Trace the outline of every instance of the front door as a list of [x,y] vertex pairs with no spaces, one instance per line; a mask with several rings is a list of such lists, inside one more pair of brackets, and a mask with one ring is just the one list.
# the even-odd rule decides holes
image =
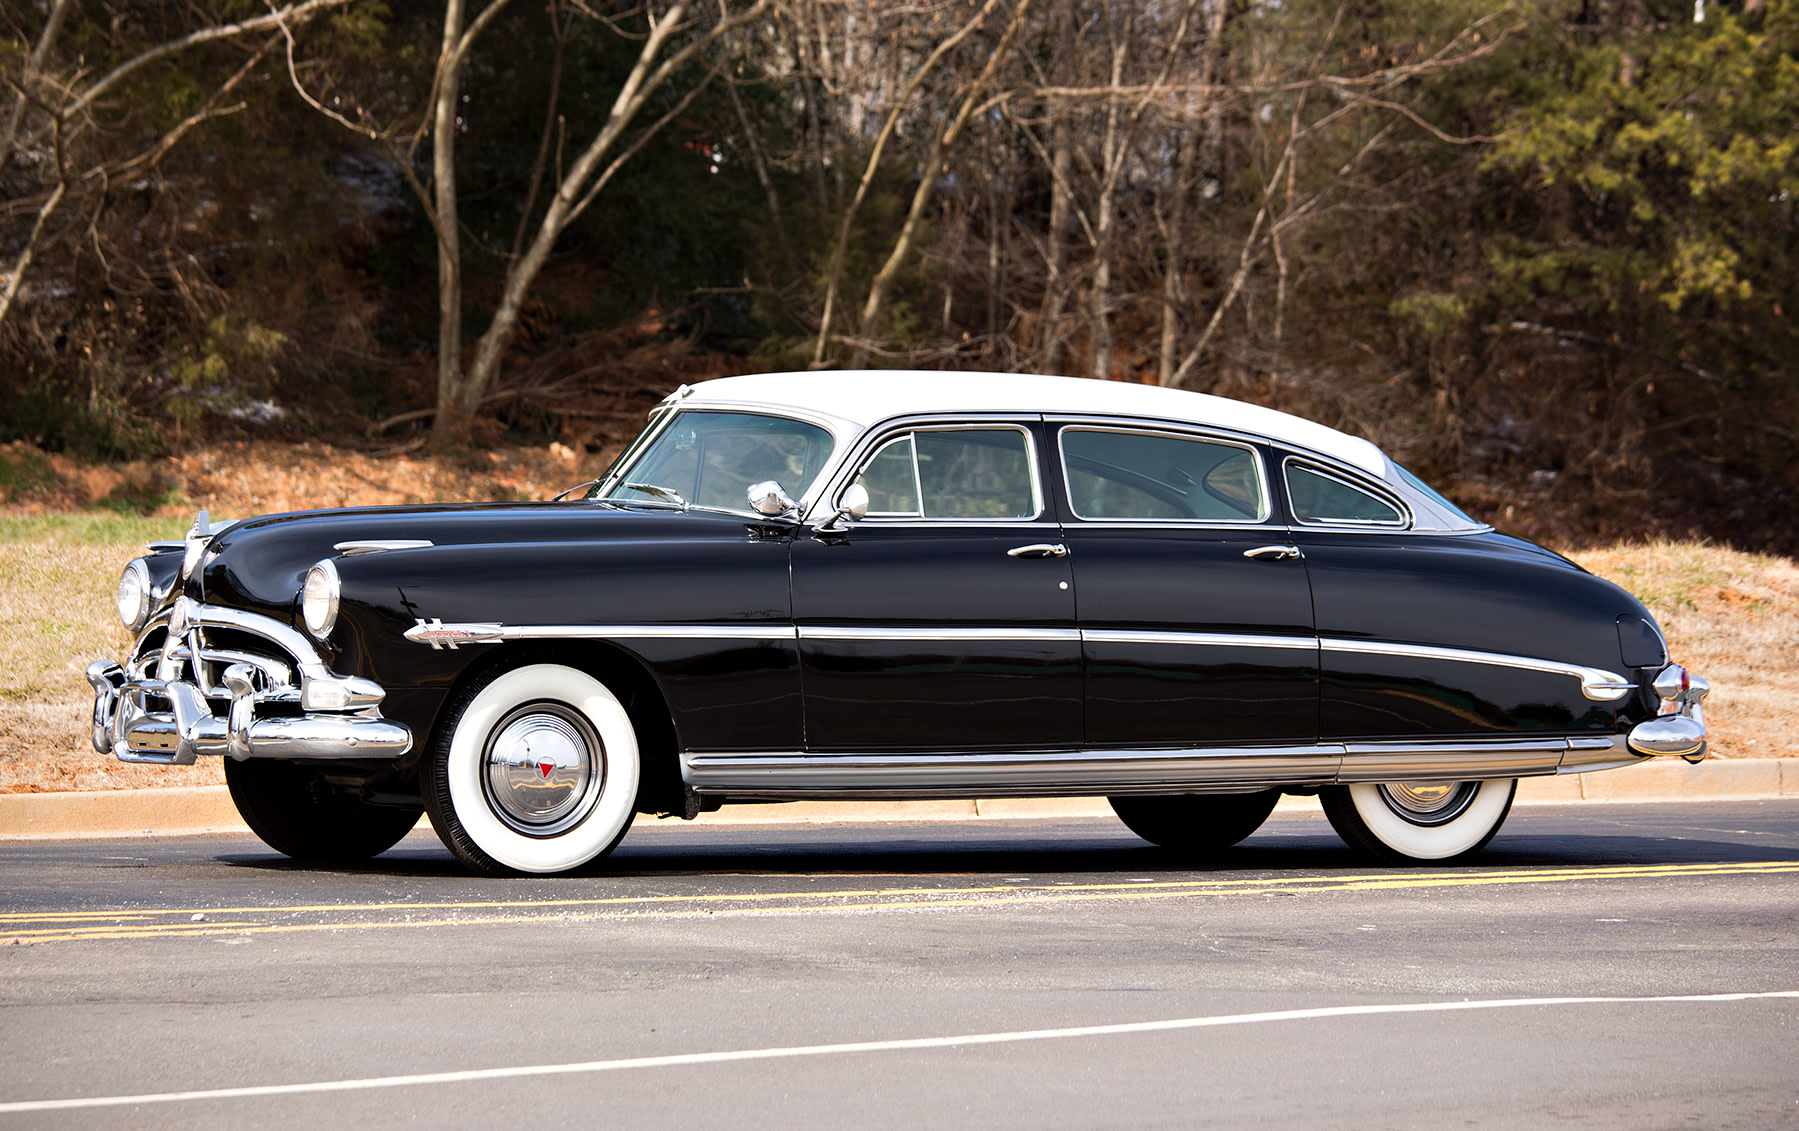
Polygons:
[[1318,650],[1305,565],[1273,511],[1262,454],[1255,446],[1226,438],[1114,425],[1067,423],[1056,428],[1067,510],[1064,541],[1070,551],[1085,652],[1086,744],[1094,748],[1308,745],[1318,738]]
[[1082,738],[1080,649],[1069,560],[1043,489],[1040,427],[1034,421],[904,426],[883,434],[862,454],[856,475],[872,499],[868,515],[843,529],[801,531],[792,548],[793,608],[799,635],[807,748],[816,751],[969,751],[985,749],[1074,749]]

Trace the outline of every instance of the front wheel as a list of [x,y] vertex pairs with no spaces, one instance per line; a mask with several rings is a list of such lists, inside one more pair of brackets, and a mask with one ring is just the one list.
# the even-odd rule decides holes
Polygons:
[[1448,861],[1474,855],[1494,837],[1508,814],[1516,791],[1516,779],[1496,779],[1484,781],[1362,784],[1327,787],[1320,791],[1320,802],[1333,828],[1352,849],[1385,862],[1403,864],[1431,861]]
[[564,873],[605,855],[622,839],[634,815],[639,773],[639,752],[635,731],[623,706],[602,683],[581,671],[557,664],[535,664],[497,672],[464,689],[447,706],[423,774],[426,806],[442,842],[471,869],[487,875]]
[[1193,794],[1166,796],[1122,795],[1108,798],[1111,807],[1127,827],[1145,839],[1161,847],[1188,854],[1205,854],[1229,848],[1255,832],[1268,819],[1280,797],[1278,788],[1246,794]]
[[350,862],[368,859],[393,846],[413,828],[422,812],[419,807],[373,805],[331,786],[318,769],[278,760],[224,760],[225,779],[234,804],[247,825],[266,844],[284,854],[301,860]]

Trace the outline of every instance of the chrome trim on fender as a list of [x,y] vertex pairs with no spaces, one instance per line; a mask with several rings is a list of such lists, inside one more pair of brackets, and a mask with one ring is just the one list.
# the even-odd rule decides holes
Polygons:
[[1099,643],[1157,644],[1226,647],[1238,647],[1317,651],[1319,641],[1314,637],[1135,630],[1081,629],[1082,640]]
[[515,640],[563,639],[734,639],[791,641],[795,635],[794,627],[785,624],[635,625],[556,625],[510,626],[498,623],[447,623],[439,619],[416,618],[415,626],[403,632],[405,638],[415,643],[430,645],[435,650],[446,648],[455,650],[464,644],[484,644]]
[[1615,701],[1631,693],[1636,685],[1625,677],[1606,670],[1536,658],[1433,646],[1383,642],[1320,638],[1320,647],[1325,652],[1380,655],[1480,664],[1570,676],[1581,682],[1583,695],[1590,700],[1606,702]]
[[387,540],[355,540],[336,543],[333,548],[344,557],[358,556],[394,550],[432,548],[435,544],[429,540],[401,539],[389,539]]

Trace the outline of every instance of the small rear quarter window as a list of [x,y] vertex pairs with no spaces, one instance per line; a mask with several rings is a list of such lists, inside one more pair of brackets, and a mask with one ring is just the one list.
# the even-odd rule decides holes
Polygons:
[[1303,464],[1289,463],[1286,468],[1288,492],[1295,518],[1300,522],[1390,526],[1404,526],[1405,518],[1398,508],[1373,493],[1336,476]]

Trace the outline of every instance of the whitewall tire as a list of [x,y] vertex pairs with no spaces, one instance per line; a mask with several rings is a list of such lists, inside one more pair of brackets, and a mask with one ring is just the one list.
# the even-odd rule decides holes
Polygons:
[[583,672],[558,664],[535,664],[501,671],[459,692],[445,708],[444,721],[423,770],[425,797],[434,828],[449,849],[469,867],[487,874],[566,872],[606,855],[621,840],[633,819],[639,780],[639,749],[635,730],[623,706],[604,684]]
[[1517,788],[1515,778],[1465,782],[1356,784],[1324,788],[1320,793],[1321,804],[1334,829],[1351,848],[1384,861],[1394,863],[1447,861],[1475,854],[1495,836],[1508,814]]

